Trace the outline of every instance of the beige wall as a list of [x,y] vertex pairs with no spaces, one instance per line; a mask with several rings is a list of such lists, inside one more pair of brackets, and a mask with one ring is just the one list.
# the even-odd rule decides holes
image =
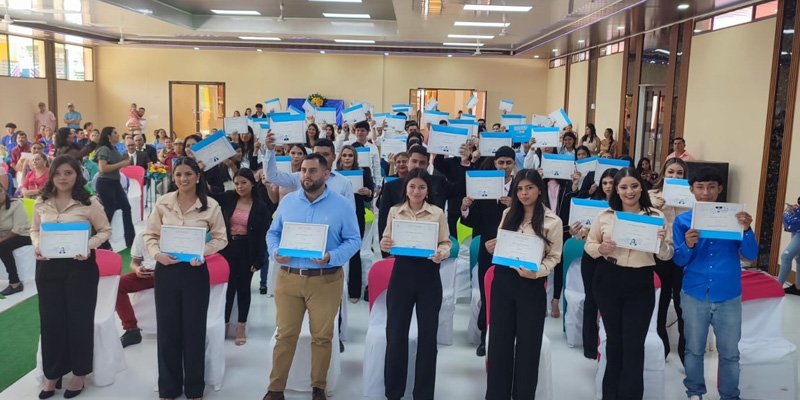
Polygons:
[[[0,128],[9,122],[13,122],[17,125],[19,130],[25,131],[31,138],[34,127],[34,114],[38,111],[37,104],[41,101],[47,103],[47,81],[43,79],[13,78],[6,78],[0,77]],[[6,132],[3,128],[1,132]]]
[[569,92],[569,104],[567,112],[570,118],[573,123],[573,127],[576,132],[583,132],[586,122],[586,116],[588,89],[589,62],[585,61],[571,65],[570,73]]
[[621,91],[624,53],[618,53],[610,56],[600,57],[598,60],[597,73],[597,81],[595,103],[595,125],[597,130],[597,134],[602,137],[603,131],[607,128],[611,128],[616,132],[619,126],[621,99]]
[[545,115],[554,110],[565,107],[565,92],[566,70],[566,66],[556,68],[548,69],[547,76],[546,109],[538,110],[534,111],[538,114]]
[[746,203],[749,211],[755,216],[762,163],[762,154],[769,94],[772,45],[776,20],[775,18],[696,36],[692,40],[691,56],[689,69],[684,136],[687,142],[687,150],[699,159],[730,162],[729,188],[729,201]]
[[161,127],[169,128],[169,81],[195,81],[226,82],[226,107],[228,115],[274,97],[280,97],[284,106],[287,97],[302,97],[318,92],[329,98],[371,103],[377,111],[388,110],[392,104],[408,103],[409,89],[420,87],[487,90],[489,99],[487,105],[488,121],[499,121],[500,113],[496,107],[500,99],[511,99],[519,106],[513,111],[528,114],[545,109],[545,101],[539,94],[547,88],[546,61],[503,58],[462,58],[324,54],[298,53],[195,50],[107,46],[101,46],[97,52],[97,101],[101,123],[124,127],[130,102],[135,102],[147,108],[148,131]]
[[[54,112],[59,122],[59,126],[63,126],[63,119],[64,115],[67,111],[67,103],[74,103],[76,111],[80,112],[82,117],[82,124],[88,122],[94,122],[98,117],[97,103],[96,82],[77,82],[73,81],[59,80],[57,84],[58,110]],[[102,127],[95,124],[95,128],[101,129]]]

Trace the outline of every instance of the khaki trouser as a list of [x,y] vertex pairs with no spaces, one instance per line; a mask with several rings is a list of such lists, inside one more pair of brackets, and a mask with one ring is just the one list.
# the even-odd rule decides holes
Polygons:
[[269,387],[269,391],[284,391],[287,381],[306,310],[309,314],[309,327],[312,338],[311,345],[311,386],[325,390],[331,355],[333,331],[336,327],[336,317],[341,301],[343,286],[343,269],[329,275],[307,277],[289,273],[281,269],[277,273],[275,296],[277,329],[276,344],[273,350],[273,361]]

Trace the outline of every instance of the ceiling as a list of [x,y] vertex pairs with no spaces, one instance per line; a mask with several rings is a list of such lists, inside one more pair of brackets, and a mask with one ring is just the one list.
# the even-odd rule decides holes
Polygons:
[[[11,26],[35,28],[34,36],[62,38],[64,34],[87,38],[87,44],[114,45],[121,42],[134,45],[239,48],[247,49],[407,53],[412,54],[473,54],[480,44],[480,54],[548,58],[578,51],[685,20],[758,2],[754,0],[436,0],[363,0],[359,3],[299,0],[0,0],[0,12],[16,21],[11,25],[0,22],[0,32]],[[493,12],[464,10],[464,4],[484,4],[533,7],[529,12]],[[476,22],[504,22],[510,24],[507,28],[453,26],[457,21]],[[256,11],[261,15],[247,16],[215,15],[211,9]],[[370,19],[326,18],[322,13],[368,14]],[[451,34],[492,36],[492,38],[448,38]],[[376,43],[337,43],[334,39],[368,40]],[[239,37],[269,37],[281,40],[244,40]],[[680,3],[691,4],[687,10],[677,10]],[[468,46],[453,46],[451,42],[472,44]]]

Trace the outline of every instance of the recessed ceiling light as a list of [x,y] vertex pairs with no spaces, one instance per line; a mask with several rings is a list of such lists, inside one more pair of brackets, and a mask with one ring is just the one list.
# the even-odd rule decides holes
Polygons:
[[194,47],[194,50],[200,50],[200,48],[198,47]]
[[360,3],[363,1],[361,0],[310,0],[308,1],[315,2],[329,2],[348,3]]
[[536,59],[540,58],[540,56],[538,55],[534,55],[535,60]]
[[480,35],[458,34],[448,34],[449,39],[450,38],[469,39],[492,39],[495,37],[492,35]]
[[619,30],[624,30],[625,28],[625,26],[623,25],[619,26],[616,28]]
[[553,52],[557,52],[560,51],[556,48],[552,49]]
[[257,49],[257,52],[261,52],[264,50],[260,49]]
[[683,4],[679,4],[677,7],[678,10],[686,10],[691,7],[690,6],[690,5],[686,3],[681,3]]
[[453,46],[474,47],[481,47],[485,45],[482,43],[474,43],[454,42],[446,42],[442,44],[445,46]]
[[323,13],[323,16],[327,18],[333,18],[356,19],[369,19],[371,18],[369,14],[361,14],[339,13]]
[[333,40],[337,43],[344,43],[365,44],[374,44],[375,42],[374,40],[370,40],[352,39],[335,39]]
[[258,41],[281,41],[281,38],[275,37],[268,37],[248,36],[239,36],[239,39],[243,40]]
[[493,12],[491,11],[500,12],[527,12],[531,10],[533,6],[512,6],[496,5],[466,4],[463,9],[466,11],[486,11]]
[[482,27],[497,27],[501,28],[510,26],[510,23],[502,22],[482,22],[460,21],[456,21],[453,26],[459,26]]
[[385,51],[384,56],[389,56],[390,53],[386,52]]
[[446,55],[450,58],[451,58],[454,56],[451,54]]
[[577,43],[581,44],[585,43],[585,40],[582,39],[577,41],[579,42]]
[[211,9],[210,11],[215,14],[220,15],[238,15],[257,16],[261,15],[260,12],[253,10],[227,10]]
[[323,50],[320,51],[321,54],[325,54],[325,51]]

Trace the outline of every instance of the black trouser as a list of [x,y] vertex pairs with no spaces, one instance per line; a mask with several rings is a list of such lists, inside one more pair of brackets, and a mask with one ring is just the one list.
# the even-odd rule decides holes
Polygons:
[[[100,177],[96,182],[97,193],[103,205],[109,223],[111,223],[114,214],[117,209],[122,210],[122,214],[126,246],[131,247],[135,236],[135,232],[132,220],[132,216],[131,207],[126,194],[121,185],[120,180]],[[106,243],[101,247],[106,248],[110,248],[110,244]]]
[[490,330],[488,348],[488,367],[486,400],[507,400],[512,398],[518,400],[534,399],[538,381],[538,373],[546,309],[547,296],[545,286],[546,278],[530,279],[520,277],[515,270],[505,267],[496,267],[491,289],[490,314]]
[[384,376],[386,397],[390,399],[400,399],[404,395],[407,377],[408,355],[408,335],[412,314],[416,307],[418,338],[413,396],[415,400],[433,399],[435,386],[439,313],[442,300],[442,288],[438,265],[425,258],[397,256],[386,294],[387,311],[386,334],[387,341]]
[[670,300],[673,301],[677,317],[679,335],[678,348],[678,353],[682,362],[684,357],[685,341],[683,334],[683,325],[682,312],[680,306],[680,294],[682,286],[683,272],[682,268],[676,266],[671,260],[667,261],[656,259],[655,271],[659,276],[661,283],[661,290],[659,299],[657,319],[657,328],[658,334],[664,344],[665,354],[665,358],[670,352],[670,344],[666,324],[667,316]]
[[94,320],[99,274],[93,250],[90,257],[83,261],[71,259],[54,259],[37,261],[36,272],[36,283],[39,296],[39,307],[41,330],[41,342],[43,371],[46,379],[57,379],[70,372],[77,376],[83,376],[93,372]]
[[229,280],[226,294],[225,317],[225,323],[229,322],[233,306],[234,296],[237,300],[238,310],[238,322],[243,323],[247,322],[251,300],[251,291],[250,287],[253,274],[250,269],[252,265],[249,259],[250,251],[248,238],[244,237],[243,239],[231,240],[221,253],[228,262],[230,269]]
[[5,266],[8,274],[10,284],[20,283],[15,259],[12,252],[16,249],[32,244],[29,236],[23,236],[15,235],[4,241],[0,242],[0,258]]
[[484,249],[485,241],[481,240],[478,261],[478,279],[480,298],[480,306],[477,320],[477,324],[482,336],[482,343],[484,339],[486,331],[486,306],[485,283],[484,281],[486,273],[491,266],[491,255]]
[[584,350],[584,356],[594,360],[597,356],[597,349],[599,341],[598,311],[594,291],[593,284],[595,272],[595,260],[584,251],[581,260],[581,273],[585,294],[582,330],[582,338]]
[[[358,250],[349,261],[348,272],[348,281],[347,285],[348,289],[348,298],[361,298],[362,280],[362,263],[360,249]],[[358,219],[360,235],[363,241],[365,231],[365,226],[364,217]],[[362,214],[363,216],[363,209]]]
[[460,201],[452,203],[455,207],[454,208],[455,212],[449,212],[447,216],[448,225],[450,237],[451,236],[454,238],[458,239],[457,228],[458,221],[461,217],[460,210]]
[[198,398],[203,396],[204,389],[206,325],[210,290],[208,269],[205,264],[195,267],[185,262],[167,266],[157,263],[155,271],[155,297],[158,332],[157,339],[159,396],[165,398],[178,398],[183,391],[187,398]]
[[655,302],[653,267],[643,267],[639,268],[621,267],[611,263],[600,256],[596,260],[596,270],[593,284],[596,300],[607,335],[606,352],[607,363],[602,384],[603,400],[641,400],[643,396],[644,345]]

